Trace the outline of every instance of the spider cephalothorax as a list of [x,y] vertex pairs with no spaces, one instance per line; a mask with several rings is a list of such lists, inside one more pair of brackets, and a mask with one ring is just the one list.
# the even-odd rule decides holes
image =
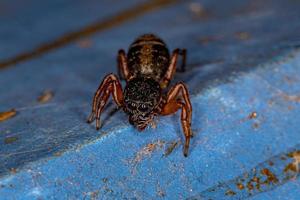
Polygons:
[[118,56],[119,76],[126,80],[126,86],[123,92],[118,76],[110,74],[105,77],[99,87],[94,96],[92,112],[89,117],[88,122],[90,123],[96,119],[96,128],[100,129],[100,116],[111,94],[118,107],[122,107],[129,116],[129,122],[140,131],[144,130],[153,119],[154,115],[168,115],[181,110],[181,125],[185,136],[184,155],[187,157],[190,140],[192,136],[191,126],[192,108],[189,98],[188,91],[184,83],[178,83],[167,91],[162,91],[167,88],[176,71],[177,61],[179,54],[183,59],[181,70],[184,70],[186,55],[186,49],[175,49],[170,57],[169,51],[164,42],[159,38],[152,34],[146,34],[137,38],[130,46],[127,57],[124,50],[120,50]]
[[140,130],[140,131],[146,128],[146,127],[153,119],[154,115],[155,115],[161,99],[161,89],[159,84],[154,80],[150,78],[144,77],[137,77],[128,81],[128,82],[124,90],[124,105],[123,109],[129,116],[129,122]]

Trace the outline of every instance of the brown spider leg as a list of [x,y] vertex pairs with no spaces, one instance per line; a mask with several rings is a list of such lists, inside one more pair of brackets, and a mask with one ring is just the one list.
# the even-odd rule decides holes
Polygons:
[[167,103],[163,106],[161,113],[163,115],[167,115],[175,113],[175,112],[181,108],[182,112],[181,113],[181,122],[183,130],[185,136],[184,155],[185,156],[187,156],[190,142],[190,138],[193,137],[191,129],[192,108],[189,97],[189,94],[187,89],[184,83],[179,83],[172,87],[168,93],[167,99]]
[[122,87],[119,80],[118,79],[115,74],[108,74],[104,79],[97,90],[94,97],[93,101],[93,105],[92,112],[89,117],[87,122],[90,123],[95,120],[95,113],[96,115],[96,128],[99,129],[100,127],[100,116],[103,109],[106,104],[109,97],[112,92],[112,94],[113,98],[117,105],[117,106],[121,107],[123,104],[123,96]]
[[170,63],[167,71],[160,84],[162,88],[166,88],[169,84],[170,81],[173,77],[176,71],[176,67],[179,54],[180,55],[182,56],[182,60],[181,69],[180,71],[184,71],[185,70],[186,58],[186,49],[182,49],[182,50],[179,49],[175,49],[172,54]]
[[118,56],[118,74],[121,80],[125,79],[127,81],[129,79],[130,75],[127,62],[127,58],[124,50],[122,48],[120,51],[119,49]]
[[92,111],[87,121],[89,123],[90,123],[95,120],[95,116],[98,103],[99,99],[99,97],[103,91],[103,88],[107,87],[105,86],[110,80],[111,82],[111,74],[109,75],[107,75],[103,80],[99,86],[97,90],[94,95],[93,102]]

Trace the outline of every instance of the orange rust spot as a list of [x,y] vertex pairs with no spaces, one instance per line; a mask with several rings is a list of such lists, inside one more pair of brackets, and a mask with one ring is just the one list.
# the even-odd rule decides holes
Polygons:
[[296,151],[288,153],[287,156],[293,158],[298,158],[300,155],[300,150],[296,150]]
[[17,113],[15,109],[11,109],[11,110],[3,112],[0,112],[0,122],[3,121],[4,121],[15,116]]
[[38,102],[43,103],[45,103],[49,101],[53,98],[54,94],[52,91],[48,90],[44,91],[41,95],[41,96],[38,97]]
[[284,172],[293,171],[293,172],[297,172],[297,168],[295,164],[293,163],[288,164],[284,169]]
[[238,183],[236,184],[238,189],[243,190],[245,188],[243,184],[242,183]]
[[261,174],[266,176],[267,178],[268,179],[265,181],[263,182],[267,184],[272,183],[277,183],[278,181],[277,177],[269,170],[269,169],[265,168],[261,170]]
[[292,171],[298,173],[299,171],[300,155],[300,150],[298,150],[287,154],[287,156],[294,159],[294,161],[286,166],[284,170],[284,172]]

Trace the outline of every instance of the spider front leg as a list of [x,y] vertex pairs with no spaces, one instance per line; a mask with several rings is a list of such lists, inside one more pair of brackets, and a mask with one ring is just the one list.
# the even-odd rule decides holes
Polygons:
[[187,89],[184,83],[179,83],[172,87],[168,93],[166,104],[163,107],[161,113],[163,115],[167,115],[175,113],[177,110],[181,109],[181,123],[185,137],[184,154],[184,156],[187,156],[190,142],[190,138],[193,136],[192,133],[191,128],[192,108],[189,97],[189,94]]
[[96,118],[96,129],[98,130],[100,127],[100,116],[103,110],[104,106],[105,106],[110,95],[111,93],[113,98],[117,105],[117,106],[122,107],[123,103],[123,96],[122,87],[119,80],[116,75],[112,74],[108,74],[103,80],[96,92],[94,96],[93,101],[92,111],[87,121],[89,123],[93,122]]

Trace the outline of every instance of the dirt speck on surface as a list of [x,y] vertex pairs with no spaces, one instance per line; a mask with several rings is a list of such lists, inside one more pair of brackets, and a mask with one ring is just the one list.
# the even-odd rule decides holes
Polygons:
[[54,94],[53,91],[49,90],[45,90],[38,98],[38,102],[41,103],[45,103],[49,101],[53,98]]
[[90,193],[91,200],[94,200],[98,199],[98,198],[100,191],[95,191]]
[[13,117],[17,114],[16,110],[14,109],[10,109],[12,110],[1,112],[0,113],[0,122],[4,121]]
[[236,38],[240,40],[248,40],[252,37],[251,36],[248,32],[236,32],[235,35]]
[[295,108],[294,107],[290,105],[287,107],[289,111],[291,111]]
[[299,80],[299,78],[298,77],[286,76],[288,75],[284,76],[284,78],[283,78],[285,82],[287,82],[289,84],[293,84],[298,82]]
[[108,178],[104,177],[103,179],[102,177],[102,182],[105,183],[109,182],[108,181]]
[[54,156],[58,157],[62,155],[64,153],[62,152],[56,152],[55,151]]
[[13,174],[17,173],[17,169],[16,168],[12,168],[11,167],[10,172]]
[[189,10],[193,13],[195,17],[200,18],[204,18],[208,16],[208,15],[202,4],[201,4],[198,2],[193,2],[189,4]]
[[290,101],[300,103],[300,96],[296,95],[292,95],[282,94],[283,99],[287,101]]
[[141,162],[141,161],[146,159],[147,158],[151,157],[152,153],[158,149],[162,149],[165,143],[165,141],[159,140],[156,141],[148,144],[138,151],[133,158],[126,161],[130,166],[131,164],[131,174],[135,174],[137,171],[137,167]]
[[204,36],[206,37],[202,37],[198,39],[198,42],[203,45],[206,45],[212,42],[215,42],[220,40],[224,37],[222,36]]
[[86,48],[90,48],[92,45],[92,40],[87,38],[88,39],[82,39],[77,42],[78,47],[85,49]]
[[275,165],[274,164],[274,162],[270,161],[267,163],[271,166]]
[[4,140],[5,145],[6,144],[10,144],[15,142],[19,139],[16,137],[6,137]]
[[166,194],[164,190],[159,186],[158,185],[156,190],[158,191],[156,192],[158,197],[163,198],[167,195]]
[[269,107],[272,107],[275,103],[273,99],[270,99],[270,101],[269,99],[267,103]]
[[253,111],[255,112],[253,112],[248,115],[248,119],[253,119],[257,118],[258,115],[257,112]]
[[254,122],[252,126],[254,129],[258,129],[260,124],[256,122],[255,123]]
[[250,182],[248,182],[247,185],[248,190],[250,191],[254,189],[254,187],[252,183]]
[[166,157],[170,155],[173,151],[180,143],[180,141],[175,141],[171,142],[171,143],[166,149],[164,155]]
[[84,200],[85,199],[87,198],[85,197],[90,197],[87,199],[94,200],[100,199],[99,198],[100,191],[98,190],[97,190],[95,191],[88,192],[84,194],[85,196]]
[[140,162],[147,157],[151,156],[151,155],[156,149],[161,148],[162,148],[165,142],[160,140],[157,141],[153,143],[150,143],[145,146],[140,150],[136,153],[135,157],[132,161],[132,163],[136,164]]
[[236,193],[235,192],[231,190],[227,190],[225,194],[225,195],[230,196],[236,195]]

